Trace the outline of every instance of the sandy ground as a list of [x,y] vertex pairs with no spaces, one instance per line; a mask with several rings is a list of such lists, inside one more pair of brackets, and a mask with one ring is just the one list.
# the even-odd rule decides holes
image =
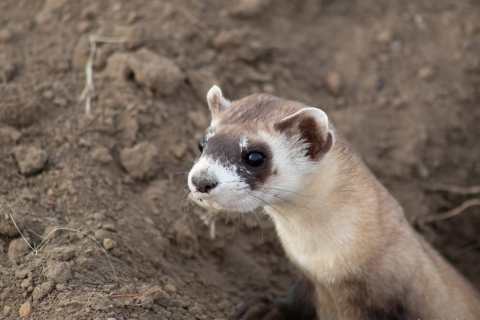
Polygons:
[[[186,203],[186,174],[198,155],[197,143],[210,119],[204,97],[210,85],[218,83],[228,98],[237,99],[255,92],[266,92],[324,109],[381,181],[404,206],[409,221],[476,286],[480,288],[480,207],[470,207],[451,219],[430,222],[418,229],[419,219],[454,208],[478,195],[428,190],[440,183],[464,186],[480,184],[480,1],[340,1],[243,0],[236,2],[216,0],[134,1],[2,0],[0,4],[0,319],[68,319],[231,319],[239,302],[252,295],[280,296],[289,286],[292,268],[279,245],[271,222],[260,213],[241,217],[223,216],[216,221],[216,239],[212,239],[202,211]],[[84,102],[76,103],[85,83],[84,69],[89,53],[88,35],[107,36],[116,43],[98,43],[93,66],[93,85],[90,117],[85,116]],[[9,219],[10,212],[33,249],[29,248]]]

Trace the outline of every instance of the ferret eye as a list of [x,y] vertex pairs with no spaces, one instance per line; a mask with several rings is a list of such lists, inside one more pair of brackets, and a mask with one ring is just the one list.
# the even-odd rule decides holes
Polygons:
[[204,147],[205,143],[205,140],[202,138],[199,142],[198,147],[200,152],[203,152]]
[[244,159],[244,161],[249,165],[253,167],[258,167],[262,165],[266,162],[266,158],[265,157],[262,153],[258,152],[250,152]]

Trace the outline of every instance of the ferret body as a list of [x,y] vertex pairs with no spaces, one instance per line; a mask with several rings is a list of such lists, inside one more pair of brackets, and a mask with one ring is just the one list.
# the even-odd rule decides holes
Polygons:
[[[480,318],[480,297],[473,287],[426,242],[409,225],[399,204],[378,181],[337,132],[324,112],[297,102],[283,100],[269,95],[253,95],[231,103],[224,98],[219,88],[214,85],[207,95],[212,121],[200,144],[201,155],[189,173],[188,182],[192,198],[204,206],[221,211],[248,212],[262,206],[272,218],[279,237],[287,255],[299,270],[303,278],[302,298],[315,307],[314,317],[321,319],[474,319]],[[288,317],[299,320],[290,313]]]

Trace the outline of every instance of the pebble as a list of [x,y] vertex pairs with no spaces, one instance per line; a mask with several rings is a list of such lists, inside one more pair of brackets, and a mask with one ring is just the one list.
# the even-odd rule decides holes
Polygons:
[[110,250],[117,247],[117,243],[113,240],[109,238],[104,238],[103,243],[103,245],[106,250]]
[[124,149],[120,152],[120,160],[123,167],[130,175],[132,178],[140,180],[147,180],[153,178],[156,174],[160,166],[159,164],[160,152],[158,148],[153,144],[149,142],[141,142],[133,147]]
[[[17,69],[17,67],[12,63],[7,63],[3,68],[1,74],[5,79],[7,82],[11,80],[12,80],[16,73]],[[3,82],[3,79],[2,80]]]
[[91,151],[90,155],[94,160],[99,162],[100,163],[105,165],[111,163],[113,160],[113,158],[109,151],[106,147],[100,146]]
[[434,73],[434,72],[433,68],[429,66],[425,66],[418,70],[418,77],[422,80],[428,81],[433,79]]
[[21,318],[25,318],[29,316],[32,312],[31,303],[28,301],[27,301],[21,305],[19,311],[19,315]]
[[17,146],[19,147],[14,148],[13,152],[19,168],[21,173],[26,176],[32,175],[42,170],[44,167],[48,159],[48,154],[43,150],[33,147]]
[[82,34],[89,30],[92,26],[90,22],[88,21],[82,21],[78,23],[76,27],[76,32],[80,34]]
[[33,291],[32,294],[33,299],[35,300],[39,300],[43,298],[52,291],[55,285],[53,281],[46,281],[41,284],[36,286]]
[[100,12],[100,8],[98,4],[96,3],[93,4],[88,6],[82,10],[80,16],[82,19],[91,20],[97,17]]
[[380,43],[386,43],[390,42],[392,38],[392,34],[390,30],[383,30],[383,31],[379,33],[377,37],[377,41]]
[[325,78],[325,82],[326,88],[330,94],[334,96],[338,96],[341,94],[342,84],[342,80],[341,75],[337,72],[329,72]]
[[110,301],[100,297],[95,297],[91,299],[90,304],[90,305],[93,310],[100,311],[108,311],[110,307],[112,307],[112,305],[110,303]]
[[163,288],[164,291],[171,295],[175,294],[177,291],[176,287],[174,285],[170,284],[166,284]]
[[19,257],[28,252],[30,248],[23,238],[19,238],[11,241],[9,245],[8,254],[8,259],[11,261]]
[[251,18],[256,17],[263,13],[268,7],[271,1],[269,0],[240,0],[235,8],[230,14],[236,17],[241,18]]

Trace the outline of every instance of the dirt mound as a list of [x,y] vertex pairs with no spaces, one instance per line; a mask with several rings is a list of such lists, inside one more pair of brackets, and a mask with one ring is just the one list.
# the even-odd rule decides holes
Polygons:
[[[461,195],[450,192],[425,190],[438,183],[457,185],[478,185],[480,180],[480,56],[480,8],[476,2],[420,1],[408,3],[401,1],[288,1],[244,0],[239,2],[219,1],[80,1],[52,0],[29,2],[6,0],[0,3],[0,306],[1,318],[76,319],[231,319],[238,302],[257,292],[273,297],[282,294],[290,283],[291,265],[284,256],[270,221],[260,213],[218,218],[214,240],[208,215],[186,203],[186,174],[198,153],[197,145],[209,116],[204,97],[211,84],[218,84],[228,98],[235,99],[257,92],[267,92],[324,109],[376,174],[402,204],[410,221],[457,207],[476,194]],[[479,207],[470,207],[456,217],[427,224],[420,232],[478,287],[480,287]],[[114,43],[98,43],[94,62],[91,116],[86,118],[83,104],[76,104],[85,83],[84,67],[89,55],[91,34],[121,39]],[[8,218],[12,213],[25,240]]]

